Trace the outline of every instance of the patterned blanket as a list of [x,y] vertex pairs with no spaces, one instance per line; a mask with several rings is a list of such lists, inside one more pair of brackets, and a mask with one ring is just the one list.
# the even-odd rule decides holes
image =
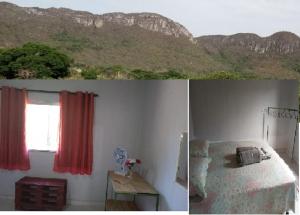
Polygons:
[[[212,159],[208,169],[208,173],[206,183],[207,198],[201,201],[199,199],[190,197],[190,213],[237,213],[242,214],[246,213],[265,214],[280,214],[289,209],[294,210],[295,205],[295,178],[287,165],[271,147],[266,144],[248,141],[241,142],[233,142],[211,143],[209,150],[209,155]],[[241,167],[237,165],[235,154],[236,148],[242,146],[251,146],[262,147],[271,155],[271,159],[262,161],[263,162]]]

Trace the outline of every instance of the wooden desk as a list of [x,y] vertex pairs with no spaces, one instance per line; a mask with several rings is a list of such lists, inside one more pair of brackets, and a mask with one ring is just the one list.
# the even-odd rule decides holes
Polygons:
[[[146,180],[136,173],[133,173],[131,177],[121,176],[123,175],[116,174],[112,171],[108,171],[107,178],[106,197],[105,210],[137,210],[137,208],[134,203],[136,194],[137,195],[147,195],[156,197],[156,210],[158,210],[159,202],[159,194]],[[134,198],[133,201],[122,201],[116,200],[118,194],[122,194],[133,195]],[[110,200],[106,199],[108,198],[108,189],[109,181],[111,181],[113,193],[115,194],[115,200],[110,199]]]

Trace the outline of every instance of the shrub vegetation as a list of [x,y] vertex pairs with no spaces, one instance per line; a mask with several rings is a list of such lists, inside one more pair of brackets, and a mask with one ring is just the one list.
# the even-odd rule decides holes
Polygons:
[[68,76],[69,72],[69,68],[71,64],[71,59],[66,55],[56,50],[45,45],[34,43],[28,43],[19,48],[5,49],[0,51],[0,75],[8,79],[21,78],[19,79],[34,78],[42,79],[55,78],[53,79],[62,78]]

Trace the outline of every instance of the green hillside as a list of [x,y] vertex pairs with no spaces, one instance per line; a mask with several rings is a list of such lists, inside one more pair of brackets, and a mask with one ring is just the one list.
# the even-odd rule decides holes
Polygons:
[[[266,38],[262,38],[252,34],[240,34],[229,36],[208,36],[195,38],[181,25],[165,17],[155,14],[144,13],[136,14],[129,14],[115,13],[100,15],[66,9],[54,9],[24,8],[0,1],[0,52],[21,47],[29,42],[45,45],[70,59],[67,73],[62,76],[49,75],[50,78],[80,79],[84,78],[115,79],[142,79],[191,78],[196,79],[220,77],[229,77],[237,79],[261,78],[268,79],[300,79],[300,37],[288,32],[278,33]],[[46,77],[48,75],[35,75],[37,72],[41,74],[41,67],[27,67],[25,72],[33,74],[32,78]],[[2,77],[14,77],[14,75],[3,75],[4,69],[8,66],[3,59],[0,63],[2,67]]]

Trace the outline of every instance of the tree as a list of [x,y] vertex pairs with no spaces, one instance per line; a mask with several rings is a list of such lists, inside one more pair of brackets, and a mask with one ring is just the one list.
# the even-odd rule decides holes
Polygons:
[[195,79],[210,80],[247,80],[252,79],[250,80],[257,79],[257,77],[255,74],[249,73],[231,72],[223,71],[219,71],[221,72],[213,72],[206,74],[200,75]]
[[160,79],[188,79],[188,76],[187,75],[182,73],[183,72],[179,72],[173,69],[172,69],[167,72],[161,74],[161,76],[162,78]]
[[135,69],[129,72],[131,77],[134,79],[141,80],[152,80],[159,79],[159,77],[158,73],[147,71],[146,71],[139,69]]
[[[71,63],[71,59],[66,55],[60,52],[55,49],[42,44],[31,43],[27,43],[21,47],[3,50],[0,53],[0,75],[1,75],[9,79],[18,78],[37,78],[41,79],[46,78],[56,78],[54,79],[65,77],[69,74],[69,68]],[[26,74],[26,76],[23,75]]]
[[176,71],[174,70],[170,70],[166,72],[158,72],[146,71],[139,69],[134,70],[130,71],[130,75],[135,79],[150,80],[157,80],[176,79],[188,79],[187,75],[184,74]]
[[97,79],[98,73],[97,69],[95,68],[86,68],[88,69],[84,69],[82,72],[82,74],[81,74],[84,79]]
[[299,62],[295,62],[293,66],[293,70],[300,73],[300,63]]

